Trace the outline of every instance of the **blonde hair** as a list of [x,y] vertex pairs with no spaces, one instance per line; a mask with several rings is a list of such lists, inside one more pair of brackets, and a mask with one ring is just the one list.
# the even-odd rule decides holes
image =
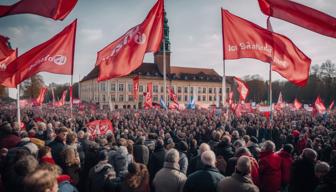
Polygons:
[[27,192],[44,192],[48,190],[49,188],[49,192],[54,186],[55,185],[57,185],[57,175],[53,172],[47,170],[39,169],[28,175],[24,178],[24,191]]

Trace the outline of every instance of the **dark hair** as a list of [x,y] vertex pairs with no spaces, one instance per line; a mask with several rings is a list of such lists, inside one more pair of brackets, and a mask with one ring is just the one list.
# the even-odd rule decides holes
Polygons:
[[292,144],[286,144],[285,146],[284,144],[283,150],[291,154],[292,153],[293,153],[294,148]]

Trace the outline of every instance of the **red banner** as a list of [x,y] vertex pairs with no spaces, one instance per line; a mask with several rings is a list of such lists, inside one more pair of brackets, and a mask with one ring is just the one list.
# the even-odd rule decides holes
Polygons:
[[137,101],[138,99],[139,85],[139,75],[133,78],[133,93],[134,101]]
[[26,79],[40,72],[48,72],[58,74],[65,74],[69,75],[73,74],[74,53],[76,28],[77,20],[75,20],[62,31],[49,40],[28,51],[9,64],[8,64],[7,68],[7,72],[12,74],[10,80],[6,79],[11,83],[4,85],[10,87],[14,87]]
[[326,110],[326,108],[321,98],[319,97],[321,96],[318,96],[315,102],[315,107],[316,111],[320,113],[321,114],[325,112]]
[[9,15],[24,14],[28,13],[38,15],[56,20],[62,20],[69,14],[76,4],[78,0],[22,0],[12,5],[7,6],[3,5],[0,5],[0,17],[8,16]]
[[178,103],[178,99],[176,93],[175,95],[174,91],[172,87],[168,87],[168,93],[170,100],[174,102],[175,104],[180,105]]
[[60,107],[64,105],[65,103],[66,98],[67,90],[64,90],[62,94],[62,96],[60,100],[54,103],[56,104],[53,104],[57,107]]
[[112,131],[110,132],[114,133],[114,129],[111,121],[107,119],[103,120],[97,120],[87,123],[87,130],[89,134],[90,132],[91,137],[94,138],[101,135],[105,135],[108,131]]
[[224,49],[223,51],[224,59],[229,59],[252,58],[272,64],[272,70],[277,72],[282,76],[291,82],[299,86],[303,86],[306,85],[308,78],[311,61],[302,51],[297,48],[291,40],[284,36],[267,30],[255,24],[230,13],[226,10],[222,10],[223,40],[223,45]]
[[96,65],[99,66],[99,72],[98,81],[108,80],[112,78],[125,76],[129,74],[136,69],[142,64],[144,56],[146,52],[155,52],[159,50],[163,35],[164,5],[163,0],[159,0],[150,11],[145,20],[140,24],[134,27],[121,37],[107,46],[97,53],[97,58]]
[[0,35],[0,84],[4,85],[5,86],[8,84],[10,84],[10,81],[9,76],[10,78],[12,74],[7,68],[8,64],[15,60],[16,58],[17,50],[14,50],[10,48],[9,43],[9,38],[5,37]]
[[43,101],[44,102],[46,91],[47,93],[48,88],[46,87],[42,87],[40,90],[40,92],[38,96],[35,101],[35,104],[39,106],[42,105]]
[[294,24],[326,36],[332,37],[336,38],[336,18],[330,16],[324,13],[301,4],[292,1],[286,0],[258,0],[261,11],[266,15],[274,17]]
[[247,96],[249,91],[248,87],[246,83],[240,79],[236,77],[234,77],[234,80],[237,84],[237,89],[240,95],[240,99],[244,101],[245,101],[245,100]]
[[144,105],[145,109],[147,109],[152,108],[153,104],[152,103],[152,84],[151,82],[147,84],[147,91],[145,97],[145,101]]
[[302,103],[300,103],[296,98],[294,101],[294,107],[297,111],[298,110],[302,107]]

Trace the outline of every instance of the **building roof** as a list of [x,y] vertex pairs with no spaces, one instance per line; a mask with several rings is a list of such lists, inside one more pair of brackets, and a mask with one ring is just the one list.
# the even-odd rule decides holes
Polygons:
[[[171,66],[170,69],[170,74],[167,75],[168,79],[175,80],[198,81],[217,82],[221,82],[223,77],[219,75],[214,69],[204,68],[193,68],[187,67]],[[140,75],[144,76],[161,77],[163,76],[160,72],[157,64],[153,63],[143,63],[140,67],[131,73],[130,75]],[[94,79],[98,77],[98,68],[96,65],[95,68],[88,73],[81,81],[81,82]],[[228,76],[226,78],[228,82],[228,83],[232,83],[232,78],[234,77]]]

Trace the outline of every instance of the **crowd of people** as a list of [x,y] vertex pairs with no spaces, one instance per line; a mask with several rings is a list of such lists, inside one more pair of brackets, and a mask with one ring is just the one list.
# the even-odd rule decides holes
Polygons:
[[[232,192],[279,192],[336,192],[336,113],[332,111],[323,115],[317,115],[303,110],[293,111],[286,109],[275,114],[272,121],[258,112],[248,113],[238,117],[229,111],[188,110],[180,111],[167,111],[159,109],[143,110],[122,109],[114,111],[100,110],[93,110],[89,107],[82,109],[74,108],[71,113],[68,106],[56,108],[46,106],[21,110],[21,124],[17,123],[16,110],[10,105],[2,104],[0,116],[0,191],[9,192],[128,192]],[[110,119],[114,129],[105,134],[93,137],[87,129],[87,123],[99,119]]]

